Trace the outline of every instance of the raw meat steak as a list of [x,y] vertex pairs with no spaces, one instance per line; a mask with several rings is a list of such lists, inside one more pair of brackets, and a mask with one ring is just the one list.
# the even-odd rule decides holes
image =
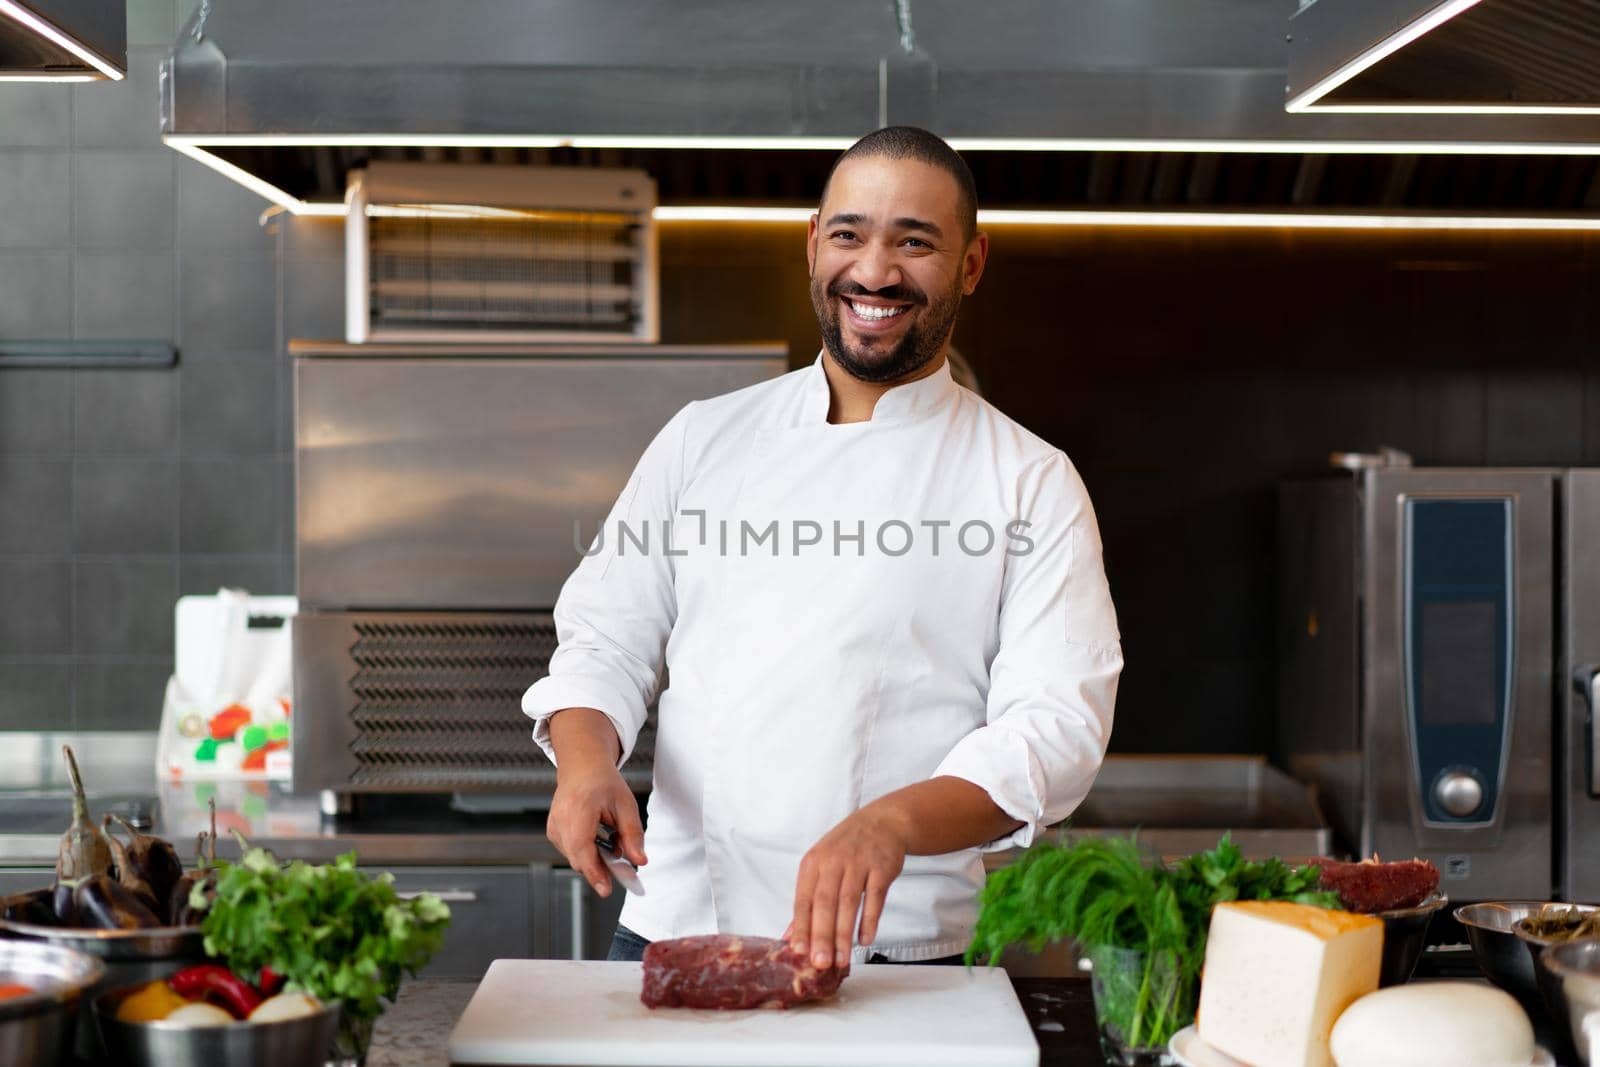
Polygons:
[[714,1009],[786,1008],[800,1003],[832,997],[848,973],[848,964],[820,971],[784,940],[719,934],[652,942],[643,953],[644,979],[641,1000],[648,1007],[680,1007]]
[[1417,906],[1437,889],[1440,875],[1431,862],[1415,859],[1408,861],[1384,863],[1369,859],[1354,864],[1328,860],[1318,860],[1321,887],[1337,893],[1347,910],[1369,914]]

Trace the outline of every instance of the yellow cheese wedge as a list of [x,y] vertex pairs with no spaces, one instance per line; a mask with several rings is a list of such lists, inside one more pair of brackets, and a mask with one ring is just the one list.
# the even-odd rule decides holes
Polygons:
[[1255,1067],[1333,1067],[1329,1035],[1336,1019],[1354,1000],[1377,989],[1382,953],[1383,925],[1377,918],[1286,902],[1245,902],[1222,903],[1213,910],[1206,949],[1197,1024],[1201,1038],[1216,1049]]

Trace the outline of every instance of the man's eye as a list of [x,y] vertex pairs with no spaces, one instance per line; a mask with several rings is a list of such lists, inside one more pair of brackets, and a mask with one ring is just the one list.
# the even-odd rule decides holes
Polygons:
[[912,247],[923,248],[930,248],[933,247],[921,239],[915,238],[907,238],[905,244]]
[[857,238],[853,231],[834,231],[829,237],[834,240],[853,241]]

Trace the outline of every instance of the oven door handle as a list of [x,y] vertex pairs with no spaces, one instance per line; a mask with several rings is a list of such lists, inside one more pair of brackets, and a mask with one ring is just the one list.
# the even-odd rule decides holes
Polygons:
[[1587,737],[1588,789],[1590,795],[1600,797],[1600,731],[1596,727],[1596,718],[1600,711],[1600,665],[1586,664],[1575,672],[1573,681],[1575,687],[1584,697],[1586,704],[1585,732]]

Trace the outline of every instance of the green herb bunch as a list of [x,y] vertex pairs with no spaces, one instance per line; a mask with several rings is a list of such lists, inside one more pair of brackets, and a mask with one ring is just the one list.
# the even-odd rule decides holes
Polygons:
[[205,952],[249,979],[268,966],[291,985],[323,1000],[341,1002],[344,1021],[357,1024],[375,1019],[397,992],[403,972],[415,974],[441,946],[450,915],[448,906],[432,893],[401,900],[388,873],[372,876],[357,870],[354,851],[338,856],[332,864],[311,865],[299,860],[285,865],[266,849],[246,847],[239,863],[218,864],[215,899],[208,902],[198,888],[190,902],[195,908],[207,910],[202,924]]
[[1292,866],[1276,858],[1249,862],[1227,834],[1214,849],[1192,855],[1170,866],[1146,855],[1134,837],[1085,837],[1035,845],[1016,862],[991,874],[979,898],[980,914],[965,960],[969,965],[984,955],[991,966],[999,962],[1008,946],[1021,942],[1037,952],[1050,942],[1070,938],[1089,948],[1105,947],[1142,953],[1141,973],[1124,982],[1098,975],[1097,1013],[1132,1047],[1163,1046],[1193,1015],[1211,911],[1217,903],[1235,900],[1286,900],[1328,908],[1339,907],[1337,894],[1319,889],[1319,872],[1316,866]]

